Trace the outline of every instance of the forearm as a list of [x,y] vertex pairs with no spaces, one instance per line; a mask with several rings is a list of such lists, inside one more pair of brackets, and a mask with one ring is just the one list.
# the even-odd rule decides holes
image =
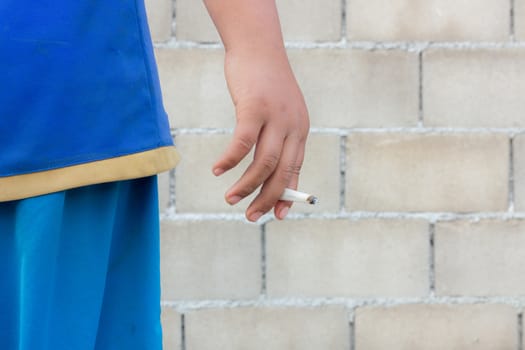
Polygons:
[[304,158],[304,147],[309,128],[308,113],[302,94],[291,69],[284,46],[275,0],[203,0],[218,30],[226,50],[225,59],[225,75],[236,113],[236,125],[233,136],[227,148],[213,167],[213,173],[217,176],[237,166],[242,159],[246,157],[255,145],[254,159],[243,174],[225,194],[226,201],[234,205],[258,188],[262,188],[246,210],[246,215],[249,220],[256,221],[273,207],[276,217],[283,219],[292,203],[278,200],[286,187],[297,188],[299,170]]
[[270,50],[284,53],[284,45],[275,0],[203,0],[225,46],[226,51],[233,51],[256,52]]

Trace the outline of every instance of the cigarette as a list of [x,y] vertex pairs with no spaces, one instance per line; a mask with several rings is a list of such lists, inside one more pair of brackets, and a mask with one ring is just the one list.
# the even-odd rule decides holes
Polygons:
[[292,189],[286,188],[280,198],[280,199],[285,201],[304,202],[314,205],[318,203],[318,199],[316,196],[302,192],[297,191]]

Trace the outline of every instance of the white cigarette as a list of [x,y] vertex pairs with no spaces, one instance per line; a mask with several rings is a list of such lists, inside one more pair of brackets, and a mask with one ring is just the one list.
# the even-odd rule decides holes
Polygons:
[[281,195],[280,199],[285,201],[304,202],[308,203],[313,205],[318,203],[318,199],[316,196],[309,194],[293,190],[293,189],[286,188],[282,195]]

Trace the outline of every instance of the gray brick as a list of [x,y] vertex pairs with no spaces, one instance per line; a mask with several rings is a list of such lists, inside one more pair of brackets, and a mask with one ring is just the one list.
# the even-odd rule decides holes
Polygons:
[[436,224],[435,235],[435,262],[436,294],[441,295],[468,296],[516,296],[525,294],[525,256],[522,248],[525,244],[525,222],[513,220],[506,221],[488,220],[475,221],[477,222],[463,221],[444,222]]
[[[214,162],[226,148],[227,144],[231,138],[231,135],[177,135],[177,147],[184,159],[176,168],[176,204],[178,212],[234,212],[239,213],[244,212],[251,200],[255,197],[255,193],[246,198],[235,206],[228,205],[224,199],[224,194],[242,174],[252,159],[251,155],[247,156],[238,167],[217,178],[211,172],[211,167]],[[319,196],[321,202],[315,206],[296,203],[293,207],[292,212],[336,212],[339,208],[339,155],[340,141],[338,136],[334,135],[311,134],[308,139],[306,156],[300,178],[299,189]]]
[[461,350],[517,350],[517,312],[510,306],[494,304],[466,305],[415,305],[405,305],[387,308],[381,307],[372,307],[358,308],[356,312],[356,349],[377,350],[381,349],[400,350],[440,349]]
[[207,11],[203,1],[185,0],[178,0],[175,2],[176,14],[176,31],[175,33],[177,40],[187,41],[210,42],[219,42],[220,38]]
[[[322,1],[310,0],[278,0],[277,5],[280,16],[281,24],[285,40],[298,41],[336,41],[340,39],[341,29],[341,0],[326,0]],[[202,1],[184,0],[176,0],[176,7],[177,18],[176,35],[179,40],[206,42],[219,42],[220,38],[204,6]]]
[[159,206],[159,210],[160,212],[164,212],[168,207],[170,200],[170,179],[169,172],[164,172],[158,175],[158,184]]
[[289,55],[295,73],[305,96],[311,119],[311,125],[315,127],[377,127],[416,126],[418,119],[418,62],[416,54],[397,51],[371,51],[331,49],[317,49],[313,50],[290,50]]
[[223,61],[224,55],[222,50],[210,49],[157,49],[156,54],[164,105],[170,118],[171,127],[184,128],[194,127],[199,128],[224,128],[233,127],[235,120],[235,114],[232,102],[226,86],[223,70]]
[[369,297],[374,296],[399,296],[404,297],[424,296],[429,292],[428,271],[428,225],[425,221],[369,220],[350,221],[342,220],[303,220],[299,221],[275,222],[267,224],[267,294],[272,297],[328,297],[351,296]]
[[181,315],[176,311],[167,307],[163,307],[161,314],[162,327],[163,343],[163,350],[181,350]]
[[254,308],[216,309],[201,310],[189,312],[186,317],[186,340],[188,349],[211,350],[221,349],[236,350],[287,350],[291,349],[312,350],[324,349],[339,350],[348,350],[350,337],[346,311],[340,307],[319,307],[317,308]]
[[500,41],[508,40],[510,16],[510,5],[509,1],[491,0],[480,0],[476,1],[462,0],[437,0],[433,1],[417,0],[393,0],[389,1],[377,0],[352,0],[347,3],[347,29],[349,38],[353,40],[394,41]]
[[503,211],[507,210],[509,145],[507,138],[504,134],[467,133],[439,134],[366,133],[356,133],[349,136],[347,146],[347,154],[346,205],[352,210],[383,211],[444,211],[448,212]]
[[183,299],[224,299],[253,298],[259,295],[261,287],[261,264],[260,231],[258,226],[241,222],[213,221],[194,222],[190,221],[162,221],[161,246],[162,298],[166,300]]
[[514,200],[515,210],[520,211],[525,211],[525,134],[518,134],[514,139],[513,147],[514,149]]
[[521,94],[525,89],[525,49],[479,49],[477,50],[432,50],[424,53],[424,65],[423,83],[424,89],[424,123],[428,126],[459,127],[525,127],[525,122],[521,112],[525,109],[525,100]]
[[307,213],[338,212],[340,199],[340,175],[339,171],[340,155],[340,137],[336,135],[310,134],[307,141],[305,156],[301,173],[298,189],[318,196],[319,200],[318,204],[314,206],[300,203],[295,203],[290,212],[297,213]]
[[237,167],[218,177],[213,176],[211,168],[213,164],[224,151],[232,135],[198,134],[183,134],[176,137],[178,150],[184,158],[176,168],[175,188],[176,194],[176,207],[178,212],[207,213],[219,212],[224,213],[243,213],[255,195],[253,194],[234,206],[230,206],[224,199],[224,194],[242,174],[252,159],[252,155],[248,155]]
[[342,18],[341,11],[341,6],[342,2],[339,0],[325,0],[321,1],[315,0],[277,0],[277,6],[281,20],[281,24],[285,40],[298,41],[336,41],[340,39],[341,35],[341,22]]
[[152,38],[153,41],[160,42],[169,40],[171,38],[172,24],[172,0],[145,0],[145,4],[147,13],[149,27]]
[[515,8],[514,14],[515,28],[515,35],[518,40],[524,40],[525,38],[525,1],[523,0],[514,0]]

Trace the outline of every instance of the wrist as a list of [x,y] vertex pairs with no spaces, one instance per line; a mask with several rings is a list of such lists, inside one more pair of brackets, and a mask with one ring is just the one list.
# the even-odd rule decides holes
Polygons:
[[239,64],[244,65],[257,66],[261,68],[270,66],[275,67],[289,67],[289,62],[286,50],[283,45],[239,45],[234,47],[230,47],[226,52],[226,59],[232,64]]
[[265,43],[252,42],[250,43],[237,43],[233,45],[225,45],[225,50],[226,54],[244,57],[258,57],[277,57],[281,58],[283,57],[287,57],[286,52],[285,46],[282,42],[263,44]]

